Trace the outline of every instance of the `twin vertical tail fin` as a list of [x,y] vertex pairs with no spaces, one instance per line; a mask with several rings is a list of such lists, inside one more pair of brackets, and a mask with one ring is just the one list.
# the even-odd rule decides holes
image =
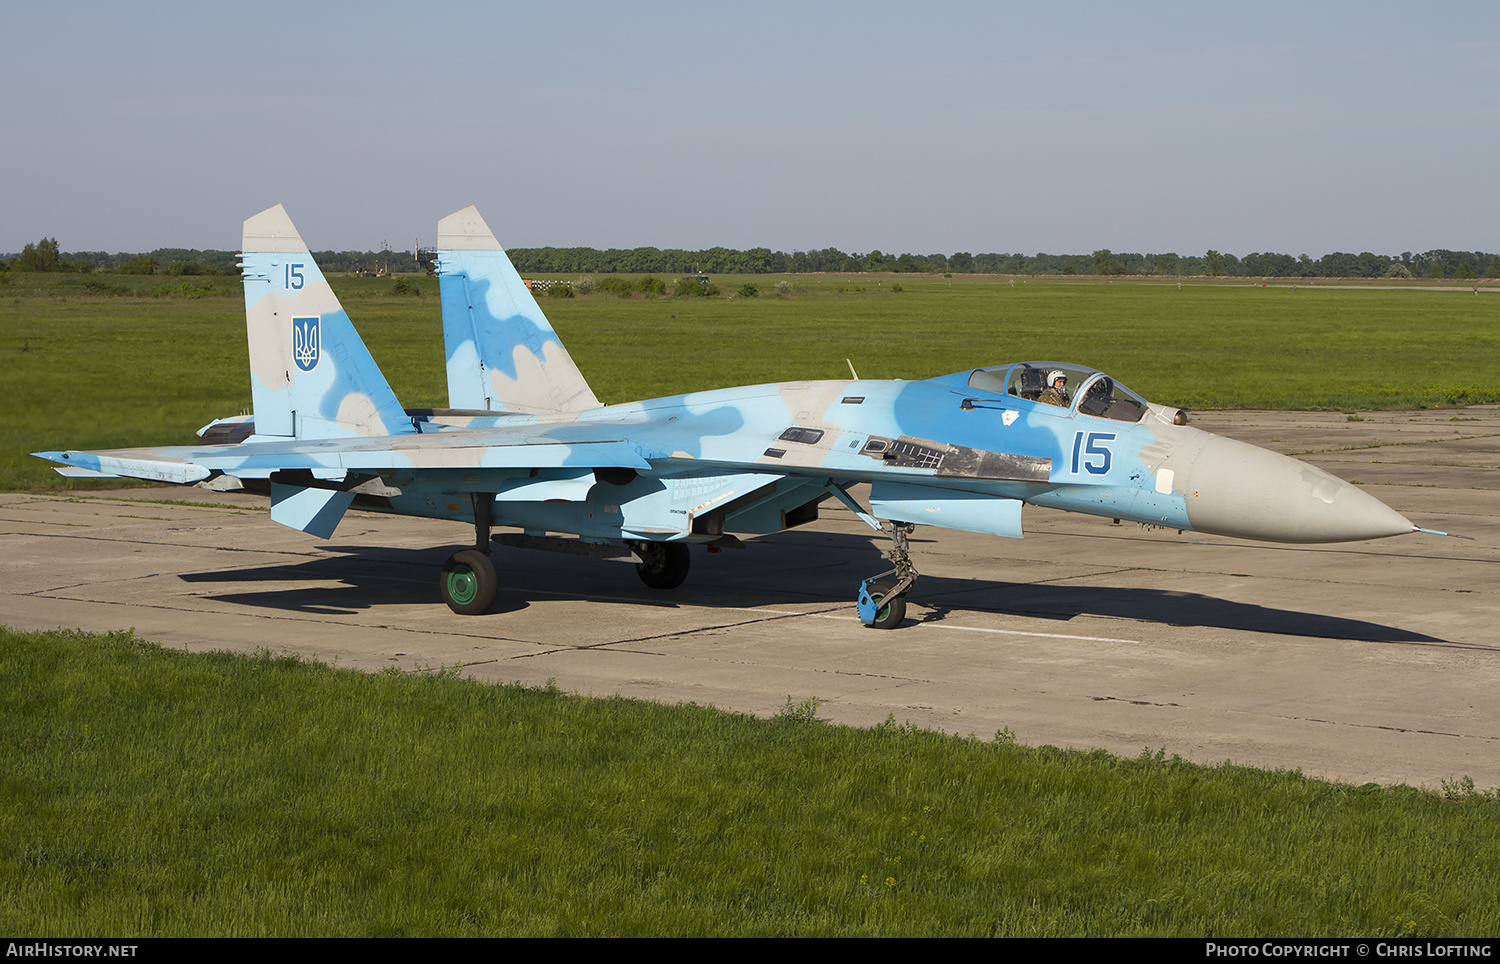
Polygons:
[[450,408],[541,414],[579,412],[602,407],[476,207],[471,206],[440,220],[438,231],[438,270],[445,341]]
[[[276,206],[244,221],[242,262],[256,439],[323,439],[411,434],[416,431],[281,205]],[[353,499],[352,493],[318,485],[284,483],[271,476],[272,520],[322,538],[329,538]],[[345,473],[332,469],[313,474],[322,480],[338,481]]]
[[313,439],[411,434],[415,429],[280,204],[244,221],[242,263],[256,436]]

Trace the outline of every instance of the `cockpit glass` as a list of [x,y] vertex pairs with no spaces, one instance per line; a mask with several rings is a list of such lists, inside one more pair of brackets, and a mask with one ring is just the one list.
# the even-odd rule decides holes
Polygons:
[[1111,378],[1091,368],[1057,362],[1027,362],[1009,366],[975,370],[969,377],[968,386],[973,389],[1010,395],[1067,409],[1075,407],[1084,414],[1125,422],[1138,422],[1147,410],[1147,403]]
[[1003,370],[999,371],[982,369],[973,371],[968,381],[968,386],[978,390],[1000,394],[1006,394],[1006,384]]
[[1085,386],[1078,402],[1078,410],[1085,414],[1123,422],[1138,422],[1146,413],[1147,405],[1144,400],[1109,377],[1101,373]]

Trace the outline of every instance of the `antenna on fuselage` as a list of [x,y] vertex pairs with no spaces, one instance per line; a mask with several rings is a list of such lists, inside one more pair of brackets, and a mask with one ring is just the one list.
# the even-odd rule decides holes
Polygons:
[[854,380],[858,381],[859,377],[850,359],[846,357],[846,363],[848,365],[851,375]]

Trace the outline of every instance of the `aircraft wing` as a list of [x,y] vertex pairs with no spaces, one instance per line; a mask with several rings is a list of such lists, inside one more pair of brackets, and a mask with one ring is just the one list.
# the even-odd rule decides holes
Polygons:
[[515,501],[582,500],[595,482],[594,469],[639,470],[651,467],[634,446],[611,433],[583,433],[564,441],[523,427],[479,432],[440,432],[397,436],[261,442],[88,452],[43,452],[34,454],[62,464],[58,471],[67,475],[87,474],[233,489],[243,487],[246,480],[269,480],[273,521],[328,539],[356,495],[406,498],[405,512],[461,519],[471,514],[469,493],[491,493]]
[[105,475],[185,484],[201,481],[216,475],[232,475],[242,478],[267,478],[278,471],[307,470],[314,473],[353,472],[375,473],[408,470],[457,469],[525,470],[564,467],[648,469],[650,465],[636,447],[615,433],[553,432],[561,438],[526,427],[465,432],[439,432],[398,436],[294,441],[250,441],[234,445],[180,446],[87,452],[41,452],[33,454],[74,469],[84,469]]
[[[787,426],[785,412],[766,411],[769,398],[782,399],[779,386],[765,386],[706,406],[688,397],[618,407],[593,416],[551,420],[480,417],[467,427],[445,425],[403,435],[308,439],[256,438],[241,443],[86,452],[36,452],[73,474],[82,471],[181,484],[270,480],[275,520],[326,537],[356,494],[419,496],[455,509],[445,514],[456,519],[473,510],[451,500],[486,493],[509,506],[508,523],[536,529],[575,531],[584,520],[569,521],[540,503],[584,503],[599,479],[633,478],[632,488],[600,494],[605,507],[621,514],[620,533],[705,533],[705,524],[739,532],[770,532],[814,517],[816,503],[835,497],[877,528],[873,516],[1019,537],[1020,503],[1012,497],[995,498],[997,482],[1024,488],[1047,480],[1049,460],[996,452],[983,452],[917,438]],[[854,502],[847,489],[859,482],[873,483],[870,512]]]

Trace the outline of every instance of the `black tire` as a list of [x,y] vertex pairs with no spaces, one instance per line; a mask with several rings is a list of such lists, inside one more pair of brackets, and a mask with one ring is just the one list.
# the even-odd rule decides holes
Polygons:
[[877,582],[870,587],[869,594],[871,598],[878,606],[875,619],[869,626],[878,629],[893,629],[899,626],[904,619],[906,610],[906,598],[904,593],[887,598],[894,584],[889,582]]
[[444,601],[456,613],[467,615],[476,615],[486,613],[494,603],[498,587],[498,580],[493,564],[488,556],[473,548],[454,553],[443,566],[440,581],[440,587]]
[[641,580],[650,588],[658,590],[670,590],[679,587],[686,579],[690,566],[690,554],[687,546],[680,543],[647,542],[639,545],[638,555],[642,560],[636,567]]

